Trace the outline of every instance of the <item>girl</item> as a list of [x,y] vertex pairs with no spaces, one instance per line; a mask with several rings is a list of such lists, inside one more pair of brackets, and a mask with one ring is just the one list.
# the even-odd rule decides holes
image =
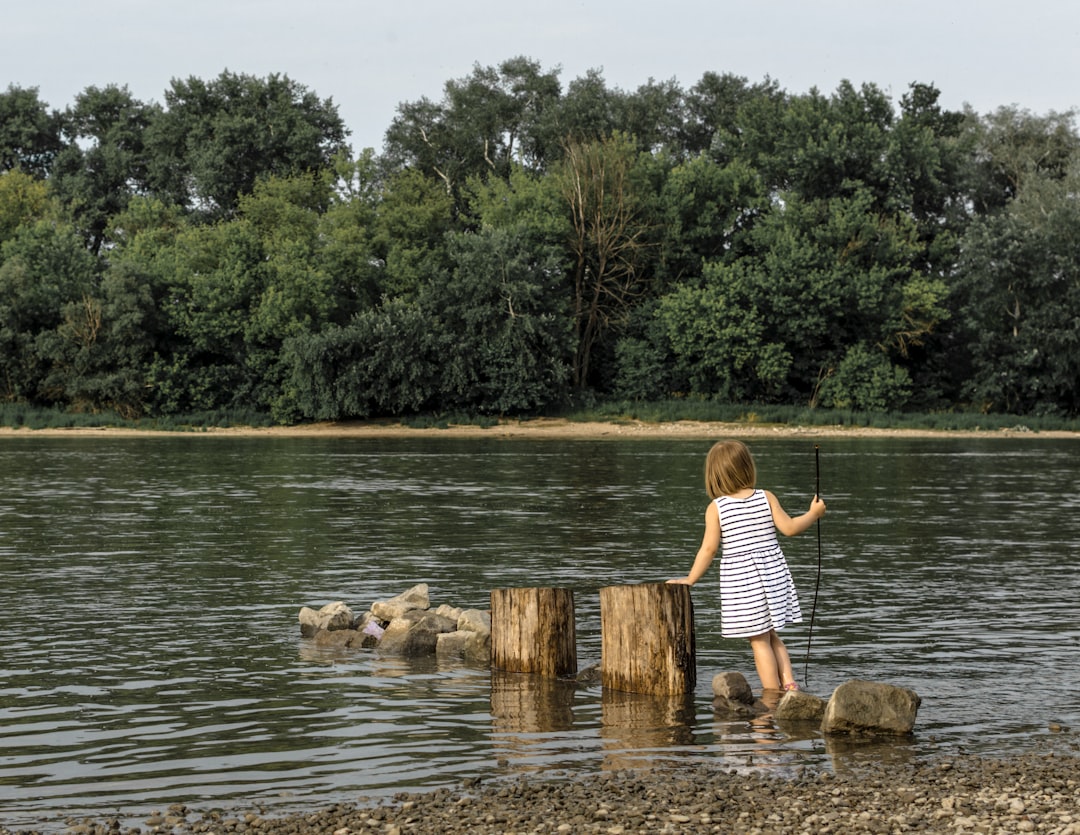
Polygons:
[[756,466],[748,448],[739,441],[717,442],[709,451],[705,466],[706,491],[712,500],[705,513],[705,534],[689,575],[667,582],[694,585],[705,573],[722,545],[720,570],[721,634],[725,637],[749,637],[757,670],[763,690],[798,690],[787,649],[776,631],[789,623],[801,622],[802,616],[794,584],[775,531],[790,537],[807,529],[826,512],[826,504],[816,495],[807,513],[791,519],[772,492],[756,488]]

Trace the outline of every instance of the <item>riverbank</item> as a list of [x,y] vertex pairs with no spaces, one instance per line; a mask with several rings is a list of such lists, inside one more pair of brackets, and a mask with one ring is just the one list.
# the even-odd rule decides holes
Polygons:
[[[113,819],[56,819],[70,835],[114,835],[139,832],[205,833],[246,832],[273,835],[380,833],[384,835],[505,835],[509,833],[598,833],[604,835],[639,833],[752,833],[776,835],[791,833],[885,833],[908,832],[1045,833],[1080,835],[1080,759],[1070,755],[1030,754],[1004,759],[958,756],[922,763],[877,762],[846,771],[806,771],[795,777],[775,776],[761,770],[700,767],[606,772],[571,781],[524,779],[484,786],[476,779],[459,788],[396,794],[392,801],[343,804],[281,816],[263,815],[258,809],[200,812],[178,804],[135,824]],[[21,835],[31,830],[9,830],[0,825],[0,835]]]
[[491,425],[458,424],[418,427],[387,421],[328,422],[291,426],[255,427],[216,427],[187,431],[160,431],[120,427],[90,427],[33,429],[0,427],[0,437],[140,437],[160,435],[207,437],[232,437],[407,438],[411,437],[582,440],[669,439],[707,440],[723,438],[852,437],[940,438],[947,437],[1010,437],[1080,439],[1080,432],[1060,431],[1030,431],[1021,426],[1005,427],[995,431],[966,430],[893,429],[835,425],[831,426],[713,422],[688,420],[659,422],[632,420],[608,421],[578,421],[559,418],[539,418],[528,420],[503,420]]

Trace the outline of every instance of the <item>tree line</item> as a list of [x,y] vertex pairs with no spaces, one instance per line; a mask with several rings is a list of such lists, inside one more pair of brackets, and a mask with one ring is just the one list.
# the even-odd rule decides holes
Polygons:
[[63,111],[51,109],[34,88],[9,87],[0,96],[0,400],[80,411],[113,411],[130,418],[235,409],[266,413],[283,422],[458,411],[476,414],[534,414],[600,399],[699,399],[868,410],[960,410],[1070,416],[1080,415],[1080,148],[1073,113],[1037,115],[1011,105],[986,115],[942,109],[935,86],[913,82],[896,104],[873,83],[794,95],[775,82],[707,72],[693,87],[651,80],[631,92],[612,87],[595,71],[562,85],[558,73],[522,56],[447,82],[440,98],[403,102],[385,133],[384,148],[353,151],[335,105],[285,75],[174,79],[160,103],[138,101],[125,86],[88,87]]

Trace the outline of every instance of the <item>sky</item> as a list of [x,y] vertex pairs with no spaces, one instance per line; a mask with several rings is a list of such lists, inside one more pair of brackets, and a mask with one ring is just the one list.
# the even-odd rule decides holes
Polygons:
[[770,78],[790,93],[834,92],[842,81],[876,84],[897,104],[912,82],[933,83],[941,92],[940,103],[950,110],[969,105],[982,115],[1011,104],[1040,115],[1080,108],[1080,3],[1063,0],[750,0],[550,0],[528,3],[465,0],[96,0],[41,0],[7,4],[0,22],[0,86],[35,87],[51,108],[63,110],[88,86],[125,85],[138,100],[162,103],[172,79],[214,79],[226,70],[261,77],[281,73],[337,106],[354,149],[382,148],[383,136],[402,102],[441,98],[445,83],[516,56],[532,58],[545,72],[558,69],[563,88],[592,69],[600,71],[609,87],[631,92],[649,81],[675,81],[688,90],[707,72],[732,73],[754,83]]

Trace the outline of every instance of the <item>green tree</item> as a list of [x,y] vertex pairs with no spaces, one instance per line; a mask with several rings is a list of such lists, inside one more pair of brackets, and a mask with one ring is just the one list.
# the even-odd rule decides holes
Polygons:
[[956,294],[965,341],[970,351],[969,373],[963,392],[980,409],[1018,414],[1080,414],[1080,323],[1075,312],[1080,310],[1080,245],[1075,230],[1080,227],[1080,208],[1075,197],[1080,187],[1080,156],[1062,177],[1030,175],[1024,178],[1017,195],[1005,211],[975,221],[964,238]]
[[448,267],[443,236],[454,228],[452,197],[443,186],[415,169],[405,169],[390,176],[383,191],[377,211],[372,241],[373,252],[381,267],[378,282],[380,295],[412,297],[425,279]]
[[560,89],[557,71],[544,72],[538,63],[522,56],[503,61],[498,67],[481,67],[478,63],[468,77],[447,81],[441,102],[433,102],[426,98],[402,104],[386,133],[385,156],[396,168],[414,168],[428,177],[438,178],[457,203],[463,183],[471,176],[508,177],[514,161],[541,169],[551,154],[557,150],[557,137],[551,133],[551,110],[558,104]]
[[[921,249],[912,221],[874,214],[874,196],[860,191],[850,198],[804,202],[796,199],[759,221],[750,235],[754,251],[730,263],[707,263],[702,288],[683,287],[662,301],[660,312],[678,358],[687,366],[695,392],[737,400],[802,400],[817,404],[821,386],[835,374],[853,347],[881,352],[884,363],[902,367],[912,347],[921,343],[948,314],[944,304],[947,288],[941,279],[926,276],[915,268]],[[850,357],[845,378],[862,386],[860,374],[866,366],[861,352]],[[830,390],[833,401],[852,399],[834,380]],[[905,388],[892,389],[893,407]],[[693,324],[695,309],[706,322]]]
[[65,323],[65,312],[71,304],[91,306],[96,289],[97,263],[87,251],[71,226],[43,220],[35,223],[21,225],[14,236],[0,245],[0,399],[36,403],[64,403],[65,392],[47,387],[45,381],[56,359],[53,335]]
[[439,358],[439,401],[443,408],[504,414],[541,409],[557,402],[565,391],[572,351],[569,322],[562,314],[562,281],[561,252],[554,247],[536,242],[524,228],[487,229],[477,233],[458,233],[452,237],[449,254],[454,267],[447,278],[427,283],[420,299],[431,323],[431,356]]
[[147,175],[144,141],[146,129],[160,109],[135,100],[126,87],[110,85],[104,88],[90,87],[78,95],[64,115],[64,133],[69,142],[58,155],[54,164],[52,182],[55,193],[69,208],[86,238],[91,251],[97,253],[104,242],[110,218],[124,210],[132,196],[146,191]]
[[41,341],[50,357],[51,367],[45,378],[44,387],[71,408],[84,412],[113,411],[128,419],[135,419],[145,414],[148,397],[149,371],[157,345],[161,327],[151,285],[125,264],[111,267],[104,275],[96,292],[62,306],[63,321],[55,330],[45,334]]
[[0,172],[0,244],[14,236],[21,225],[42,220],[47,216],[60,217],[59,207],[49,198],[49,189],[47,183],[18,169]]
[[684,126],[686,122],[685,99],[683,90],[674,79],[659,83],[650,77],[647,83],[640,86],[632,93],[618,95],[618,129],[635,140],[640,151],[651,152],[664,150],[676,157],[681,157],[685,150],[683,146]]
[[771,113],[787,99],[778,84],[767,77],[763,82],[751,85],[745,77],[707,72],[685,95],[686,118],[682,127],[682,144],[687,154],[692,155],[712,151],[722,163],[741,156],[739,136],[744,121],[751,123],[755,121],[751,115],[742,113],[742,108],[756,101]]
[[1019,194],[1029,176],[1060,179],[1066,175],[1080,147],[1080,137],[1075,128],[1075,111],[1040,116],[1015,106],[1002,107],[981,120],[969,111],[966,126],[971,135],[966,138],[972,144],[970,193],[977,214],[987,214],[1004,207]]
[[50,112],[46,103],[40,100],[37,88],[24,88],[9,84],[6,91],[0,94],[0,173],[17,168],[36,177],[45,177],[50,172],[53,160],[62,147],[60,132],[61,120],[55,111]]
[[214,217],[231,217],[241,196],[252,192],[258,179],[270,175],[284,177],[331,167],[334,156],[345,148],[346,130],[334,104],[283,75],[272,74],[264,79],[226,71],[210,83],[194,77],[184,80],[175,79],[165,94],[166,109],[153,119],[146,133],[150,187],[161,197]]

